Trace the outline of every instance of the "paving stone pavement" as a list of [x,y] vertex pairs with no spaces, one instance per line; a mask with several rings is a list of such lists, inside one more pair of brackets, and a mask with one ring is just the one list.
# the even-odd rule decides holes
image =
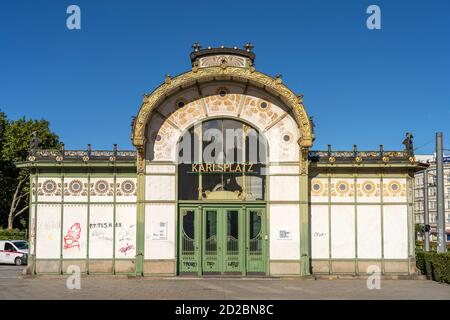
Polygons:
[[66,286],[67,276],[54,276],[20,277],[21,267],[0,265],[0,300],[13,299],[136,299],[181,299],[186,300],[209,299],[290,299],[437,299],[450,300],[450,285],[442,284],[427,280],[381,280],[381,290],[368,290],[366,284],[366,280],[341,279],[337,280],[264,279],[236,279],[230,278],[214,279],[210,278],[202,279],[170,278],[134,278],[107,276],[81,276],[81,290],[69,290]]

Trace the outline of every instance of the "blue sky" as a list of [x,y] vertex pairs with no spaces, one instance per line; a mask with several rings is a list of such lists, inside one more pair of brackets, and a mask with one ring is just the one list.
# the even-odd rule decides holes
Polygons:
[[[270,75],[282,74],[284,82],[297,93],[304,93],[307,112],[315,118],[317,136],[314,149],[325,149],[328,142],[336,149],[352,149],[354,143],[361,149],[377,149],[380,143],[387,149],[400,149],[406,131],[413,131],[417,153],[433,152],[435,131],[443,131],[445,147],[450,148],[450,0],[423,1],[415,0],[375,1],[356,0],[262,1],[173,1],[78,0],[66,1],[12,1],[2,0],[0,4],[0,109],[13,119],[23,116],[49,119],[52,128],[69,149],[85,148],[88,142],[98,149],[111,149],[114,142],[122,149],[131,149],[130,134],[131,117],[137,113],[144,93],[149,93],[163,81],[166,73],[175,75],[190,69],[189,53],[193,42],[198,41],[204,46],[241,46],[248,41],[254,42],[257,69]],[[372,4],[380,5],[382,14],[382,30],[366,29],[366,8]],[[81,7],[81,30],[66,29],[66,9],[72,3]]]

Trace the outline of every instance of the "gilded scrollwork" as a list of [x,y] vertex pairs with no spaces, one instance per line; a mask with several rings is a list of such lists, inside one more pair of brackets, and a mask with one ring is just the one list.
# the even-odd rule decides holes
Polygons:
[[[299,142],[300,146],[307,149],[312,146],[313,141],[312,136],[311,124],[302,101],[288,87],[271,77],[262,73],[245,68],[227,66],[226,68],[218,67],[210,67],[200,68],[195,72],[191,71],[172,78],[169,83],[165,82],[160,86],[151,94],[145,96],[139,112],[133,127],[133,144],[138,148],[144,148],[145,142],[145,128],[150,116],[155,108],[169,95],[180,87],[185,87],[191,83],[193,84],[197,82],[217,76],[221,76],[232,77],[239,80],[251,81],[264,86],[273,91],[279,93],[280,98],[292,108],[295,119],[301,131],[301,136]],[[142,170],[139,166],[141,162],[145,165],[145,161],[143,160],[138,162],[138,170]]]

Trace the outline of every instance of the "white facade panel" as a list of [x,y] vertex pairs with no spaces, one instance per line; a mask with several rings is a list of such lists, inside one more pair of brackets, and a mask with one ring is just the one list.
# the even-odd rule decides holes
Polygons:
[[113,255],[113,206],[108,204],[92,204],[90,207],[89,232],[89,259],[112,259]]
[[311,257],[314,259],[329,259],[329,205],[311,205]]
[[175,218],[176,204],[147,204],[145,208],[145,250],[144,259],[175,259]]
[[161,165],[153,164],[150,164],[146,165],[146,173],[151,174],[174,174],[176,171],[176,166],[174,165]]
[[145,176],[146,181],[145,192],[146,200],[165,200],[163,201],[171,200],[175,200],[175,196],[176,192],[175,193],[176,185],[175,176],[165,175],[158,176],[156,175]]
[[115,259],[134,259],[136,252],[136,205],[120,205],[120,204],[116,206],[116,226],[115,233],[116,231],[115,239],[116,243],[115,248]]
[[295,165],[271,165],[270,168],[270,174],[299,174],[299,165],[297,164]]
[[384,254],[384,259],[406,259],[408,256],[408,240],[407,205],[385,205],[383,208]]
[[36,218],[37,222],[36,229],[36,259],[60,259],[61,249],[61,205],[57,204],[46,204],[44,205],[38,205],[37,208]]
[[331,208],[331,226],[332,258],[337,259],[346,259],[355,258],[355,209],[354,205],[333,205]]
[[270,211],[270,219],[269,223],[270,233],[270,260],[294,260],[300,258],[300,212],[299,205],[293,204],[271,204],[269,209]]
[[270,176],[270,182],[269,197],[270,201],[299,201],[299,176]]
[[36,204],[32,204],[30,208],[30,220],[29,225],[30,223],[29,236],[29,250],[30,254],[36,254],[35,249],[36,249],[35,245],[36,241],[35,236],[36,238]]
[[380,259],[381,257],[381,206],[377,205],[359,205],[357,208],[357,212],[358,254],[358,258],[365,259]]
[[65,204],[63,208],[63,237],[62,241],[63,251],[63,258],[74,259],[85,259],[87,255],[87,234],[88,230],[87,225],[87,205],[81,205]]

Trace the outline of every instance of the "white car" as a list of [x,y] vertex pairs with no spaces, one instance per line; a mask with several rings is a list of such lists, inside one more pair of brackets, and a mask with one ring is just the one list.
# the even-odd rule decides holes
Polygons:
[[29,252],[28,247],[28,243],[23,240],[9,240],[7,241],[0,241],[0,263],[14,264],[19,266],[27,263],[28,254]]

